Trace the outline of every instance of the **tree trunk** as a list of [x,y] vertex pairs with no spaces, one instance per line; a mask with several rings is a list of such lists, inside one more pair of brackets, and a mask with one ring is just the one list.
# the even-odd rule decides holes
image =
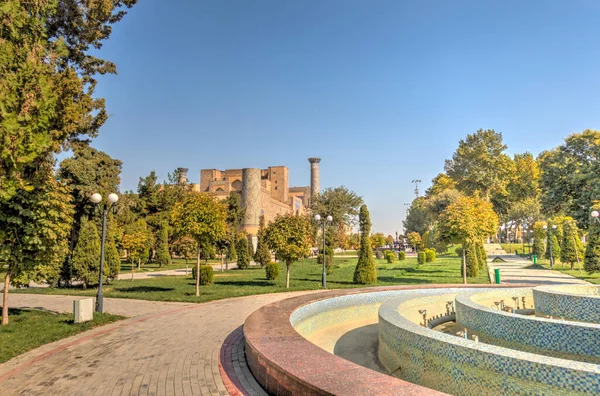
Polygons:
[[131,274],[132,276],[131,279],[133,283],[134,277],[134,260],[132,257],[131,266]]
[[141,270],[141,257],[138,257],[138,270]]
[[198,296],[199,296],[199,287],[200,269],[200,251],[198,251],[197,261],[196,266],[197,271],[196,276],[196,290],[195,295]]
[[1,324],[3,325],[7,325],[8,323],[8,296],[10,281],[10,271],[7,271],[4,282],[3,298],[2,311],[2,320]]
[[291,263],[286,263],[286,288],[290,289],[289,288],[290,278],[290,271]]
[[463,268],[463,283],[466,284],[467,284],[466,271],[466,261],[465,244],[464,242],[462,246],[463,254],[462,266]]

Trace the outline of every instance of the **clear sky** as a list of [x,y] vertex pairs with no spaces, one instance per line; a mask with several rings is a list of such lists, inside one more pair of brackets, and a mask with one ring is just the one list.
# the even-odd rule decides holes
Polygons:
[[321,187],[344,185],[362,195],[371,212],[374,231],[401,232],[406,204],[414,197],[412,179],[424,180],[420,187],[423,192],[465,135],[483,127],[502,132],[510,154],[525,151],[537,153],[559,145],[568,134],[588,128],[600,129],[600,35],[597,28],[600,17],[600,2],[593,0],[465,1],[243,0],[177,1],[141,0],[114,29],[114,33],[99,54],[117,64],[119,75],[102,77],[96,93],[106,99],[110,118],[93,145],[124,162],[121,190],[136,189],[138,178],[155,169],[162,181],[177,166],[189,167],[189,180],[198,183],[200,168],[218,169],[288,165],[291,185],[309,185],[309,157],[321,156]]

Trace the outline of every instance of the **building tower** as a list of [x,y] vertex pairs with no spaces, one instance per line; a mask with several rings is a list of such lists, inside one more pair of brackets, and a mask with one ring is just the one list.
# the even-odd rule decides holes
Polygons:
[[243,230],[255,236],[258,230],[259,220],[261,213],[262,206],[261,197],[261,170],[257,168],[244,168],[242,171],[242,181],[241,204],[245,209],[245,213],[242,225]]
[[180,168],[177,169],[179,173],[178,179],[178,183],[181,184],[185,184],[187,181],[187,173],[189,169],[180,167]]
[[311,206],[315,197],[320,193],[319,178],[319,164],[321,160],[320,158],[313,158],[308,159],[311,165],[311,174],[310,197],[310,202]]

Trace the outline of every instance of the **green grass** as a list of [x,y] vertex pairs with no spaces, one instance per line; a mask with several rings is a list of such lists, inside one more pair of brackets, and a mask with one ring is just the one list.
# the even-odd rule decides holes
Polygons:
[[[160,267],[157,263],[152,263],[142,264],[140,270],[137,269],[137,263],[134,264],[134,272],[145,272],[162,271],[180,269],[186,269],[186,264],[184,259],[173,259],[171,264],[164,266]],[[121,261],[120,273],[131,273],[131,262]],[[212,259],[208,260],[208,264],[219,264],[221,263],[220,259]],[[188,265],[190,268],[195,265],[196,261],[194,260],[188,260]]]
[[47,311],[35,310],[9,309],[9,325],[0,326],[0,364],[14,357],[45,344],[103,325],[122,319],[122,317],[106,313],[102,314],[95,313],[93,321],[77,324],[73,324],[73,314],[59,314]]
[[[147,279],[115,281],[103,288],[105,297],[126,298],[161,301],[203,302],[226,298],[269,293],[302,290],[316,290],[321,288],[320,284],[322,267],[313,258],[293,263],[290,278],[290,289],[285,289],[285,265],[281,264],[281,273],[278,279],[274,281],[267,280],[263,269],[255,268],[244,270],[231,270],[222,272],[215,272],[214,284],[201,287],[200,297],[195,296],[195,284],[191,277],[179,276],[169,276]],[[376,260],[378,281],[374,286],[426,284],[462,283],[460,272],[461,261],[454,253],[444,256],[438,256],[436,262],[418,266],[415,257],[389,264],[384,260]],[[328,289],[364,287],[352,283],[353,275],[357,259],[335,257],[334,262],[334,272],[327,277]],[[80,295],[92,296],[96,294],[96,289],[83,290],[79,288],[32,288],[10,291],[17,293],[26,293]],[[482,269],[478,277],[468,279],[469,283],[483,284],[489,283],[487,269]]]
[[[571,270],[569,264],[562,264],[556,260],[552,269],[552,270],[563,273],[588,282],[595,284],[600,284],[600,273],[588,274],[583,268],[583,262],[581,262],[581,271],[580,271],[577,263],[575,263],[574,270]],[[549,260],[543,260],[538,261],[545,269],[550,269]]]

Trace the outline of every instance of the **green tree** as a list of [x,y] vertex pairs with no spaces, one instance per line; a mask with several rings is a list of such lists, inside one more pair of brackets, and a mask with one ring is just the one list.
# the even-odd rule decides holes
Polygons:
[[420,248],[422,244],[422,240],[420,235],[416,232],[411,232],[407,234],[407,239],[409,243],[415,250],[416,251],[420,250]]
[[541,153],[538,157],[542,206],[545,213],[563,213],[575,219],[582,228],[586,229],[589,224],[590,203],[600,196],[600,131],[586,130],[581,133],[573,134],[565,139],[565,143],[558,147]]
[[8,199],[0,198],[0,261],[6,262],[2,309],[2,325],[8,324],[8,298],[9,286],[27,285],[31,281],[57,283],[60,271],[60,265],[68,250],[67,236],[71,226],[73,211],[68,190],[64,185],[56,181],[51,173],[51,163],[46,163],[47,168],[41,168],[30,182],[30,190],[19,189]]
[[[584,267],[585,271],[589,274],[600,272],[600,224],[597,217],[590,223],[590,228],[587,239],[587,245],[585,250]],[[597,204],[592,208],[597,211],[599,208]]]
[[[204,243],[209,243],[213,244],[226,236],[226,220],[227,214],[226,207],[213,196],[206,194],[194,192],[190,192],[185,194],[183,201],[175,204],[172,215],[174,229],[177,234],[182,235],[188,235],[195,239],[199,247]],[[199,276],[196,279],[196,296],[199,296]],[[198,255],[196,270],[200,274],[200,255]]]
[[545,254],[546,250],[545,241],[547,237],[547,223],[543,221],[539,221],[534,224],[533,233],[534,240],[533,244],[533,248],[532,250],[534,255],[541,258]]
[[0,34],[0,43],[3,56],[0,65],[0,125],[0,199],[9,200],[20,189],[27,189],[35,186],[32,170],[81,136],[95,137],[107,118],[104,99],[92,97],[97,83],[95,74],[117,73],[115,65],[90,54],[90,46],[96,51],[109,36],[112,30],[110,25],[119,21],[125,14],[121,7],[131,7],[137,0],[117,0],[110,2],[80,2],[62,1],[30,2],[15,0],[5,0],[0,9],[0,20],[4,21]]
[[376,283],[377,279],[376,269],[371,244],[370,237],[371,225],[369,212],[366,205],[364,203],[360,209],[359,218],[360,232],[361,236],[360,243],[360,249],[358,253],[358,259],[353,278],[353,282],[357,284],[369,284]]
[[522,201],[528,199],[538,199],[540,192],[539,184],[540,172],[539,167],[537,162],[531,153],[527,152],[521,154],[514,154],[514,170],[510,178],[508,186],[508,194],[510,201],[515,202]]
[[[80,280],[83,284],[85,290],[90,284],[94,284],[98,281],[100,270],[100,264],[101,244],[96,225],[91,221],[84,218],[81,224],[80,237],[73,253],[72,262],[73,272],[75,279]],[[109,272],[106,268],[104,276]]]
[[183,235],[174,241],[173,245],[173,249],[176,255],[185,259],[186,267],[186,276],[188,273],[188,260],[195,258],[199,249],[195,240],[187,235]]
[[241,233],[238,237],[236,243],[236,249],[238,253],[237,264],[238,269],[248,269],[250,262],[250,257],[248,253],[248,238],[245,233]]
[[370,238],[373,249],[384,246],[386,243],[386,238],[384,234],[380,232],[371,235],[371,238]]
[[583,256],[583,246],[580,239],[577,224],[572,218],[566,218],[563,224],[563,242],[561,246],[561,252],[560,257],[562,262],[570,264],[571,270],[573,270],[575,261],[579,263]]
[[476,245],[474,241],[470,241],[464,244],[465,249],[466,265],[466,277],[477,277],[479,270],[479,262]]
[[290,214],[279,215],[265,228],[265,240],[270,249],[275,252],[276,257],[280,260],[286,263],[286,288],[289,288],[289,279],[291,267],[293,263],[301,258],[308,256],[310,251],[311,223],[307,217]]
[[415,232],[421,234],[427,231],[431,225],[432,219],[430,218],[427,206],[427,197],[418,197],[412,201],[406,218],[403,222],[404,228],[406,233]]
[[[112,158],[107,154],[91,147],[88,142],[76,142],[72,144],[73,156],[62,161],[58,171],[58,178],[69,186],[75,208],[74,222],[70,234],[69,246],[71,253],[77,244],[82,218],[91,218],[97,209],[97,205],[90,202],[90,196],[94,193],[99,193],[105,198],[111,193],[117,192],[120,181],[119,176],[121,172],[122,162]],[[67,256],[63,267],[64,282],[68,284],[71,280],[71,269],[69,268],[71,257]],[[101,227],[101,216],[94,216],[97,228]]]
[[160,267],[171,264],[171,258],[168,241],[169,241],[168,230],[168,224],[165,220],[161,224],[159,235],[156,248],[157,252],[157,261]]
[[501,133],[497,133],[493,130],[486,130],[480,129],[476,133],[467,135],[466,140],[459,140],[459,145],[452,158],[446,161],[445,170],[448,176],[455,181],[458,190],[470,194],[480,194],[489,200],[494,193],[502,193],[506,190],[514,165],[511,159],[504,152],[507,147],[503,142]]
[[107,279],[112,280],[117,279],[119,274],[121,261],[120,260],[120,255],[117,246],[115,234],[115,222],[111,215],[109,217],[107,223],[106,237],[105,242],[105,264],[106,268],[105,271]]
[[134,261],[138,260],[138,268],[140,265],[141,260],[148,243],[149,235],[146,222],[142,219],[139,219],[126,227],[124,233],[122,240],[122,245],[131,260],[132,270],[133,272]]
[[445,173],[441,173],[432,179],[432,184],[430,188],[425,191],[427,196],[437,195],[449,190],[456,190],[456,182]]
[[271,254],[265,240],[265,221],[264,216],[260,216],[259,220],[258,241],[257,246],[257,250],[254,256],[254,260],[261,265],[261,268],[270,263],[271,261]]
[[334,225],[336,225],[336,221],[340,220],[345,226],[351,226],[355,224],[359,209],[363,202],[362,198],[353,191],[344,186],[340,186],[335,188],[326,188],[315,198],[312,204],[312,209],[313,213],[318,213],[325,217],[331,215],[334,220]]

